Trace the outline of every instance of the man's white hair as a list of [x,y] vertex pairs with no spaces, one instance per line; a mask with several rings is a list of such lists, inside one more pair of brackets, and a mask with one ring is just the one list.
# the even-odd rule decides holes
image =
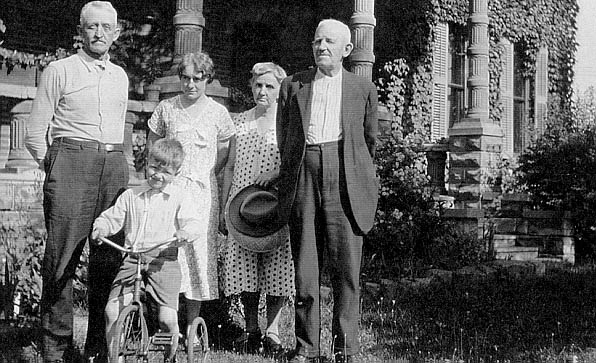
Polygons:
[[350,43],[351,41],[351,32],[349,26],[344,23],[338,20],[329,18],[330,19],[325,19],[320,21],[317,27],[318,28],[324,25],[331,25],[336,26],[339,30],[340,28],[340,34],[342,37],[346,42],[346,43]]
[[92,1],[85,4],[81,10],[80,15],[80,25],[83,26],[84,24],[86,13],[93,8],[105,9],[111,11],[114,16],[114,24],[117,24],[117,11],[109,1],[99,1],[95,0],[97,1]]

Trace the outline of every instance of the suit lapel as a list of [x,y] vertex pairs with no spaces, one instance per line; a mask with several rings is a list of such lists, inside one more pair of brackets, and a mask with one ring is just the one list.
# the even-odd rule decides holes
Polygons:
[[312,85],[316,72],[316,68],[306,74],[303,81],[300,81],[299,89],[296,95],[300,111],[303,126],[304,135],[306,139],[308,128],[310,122],[312,90]]

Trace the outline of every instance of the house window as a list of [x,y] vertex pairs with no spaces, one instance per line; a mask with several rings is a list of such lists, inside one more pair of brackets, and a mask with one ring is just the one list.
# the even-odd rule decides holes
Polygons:
[[524,74],[522,65],[521,56],[523,50],[516,46],[514,48],[513,61],[514,65],[513,70],[513,151],[517,153],[521,152],[529,144],[528,135],[528,130],[532,117],[533,109],[533,78]]
[[466,81],[467,59],[466,55],[467,49],[467,30],[465,26],[459,25],[455,25],[449,24],[449,31],[448,56],[448,96],[447,100],[449,113],[448,117],[449,127],[451,127],[465,116],[466,104]]

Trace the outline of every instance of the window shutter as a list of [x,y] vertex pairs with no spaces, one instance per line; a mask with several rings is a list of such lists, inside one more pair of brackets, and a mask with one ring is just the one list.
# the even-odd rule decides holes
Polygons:
[[514,102],[513,97],[514,89],[513,85],[514,79],[514,45],[507,39],[502,39],[500,43],[503,49],[502,57],[503,65],[502,72],[500,79],[501,102],[503,106],[503,111],[501,119],[501,126],[504,133],[503,146],[503,151],[511,156],[514,151]]
[[537,136],[543,134],[546,127],[548,112],[547,102],[548,98],[548,50],[545,46],[539,49],[536,58],[536,66],[534,98],[535,128]]
[[433,61],[433,95],[432,112],[431,135],[432,141],[438,141],[442,138],[447,137],[448,119],[447,101],[448,89],[448,53],[449,31],[447,23],[438,23],[434,28],[433,32],[434,38]]

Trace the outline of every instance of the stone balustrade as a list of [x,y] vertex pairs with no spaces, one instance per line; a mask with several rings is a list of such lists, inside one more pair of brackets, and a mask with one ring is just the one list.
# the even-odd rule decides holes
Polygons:
[[522,260],[529,260],[542,259],[575,263],[575,249],[574,232],[569,212],[555,211],[534,210],[529,207],[530,197],[525,194],[516,193],[492,196],[499,199],[500,207],[496,212],[483,208],[460,208],[444,210],[443,217],[458,223],[462,229],[471,232],[477,231],[477,237],[487,243],[486,249],[496,255],[494,256],[501,259]]

